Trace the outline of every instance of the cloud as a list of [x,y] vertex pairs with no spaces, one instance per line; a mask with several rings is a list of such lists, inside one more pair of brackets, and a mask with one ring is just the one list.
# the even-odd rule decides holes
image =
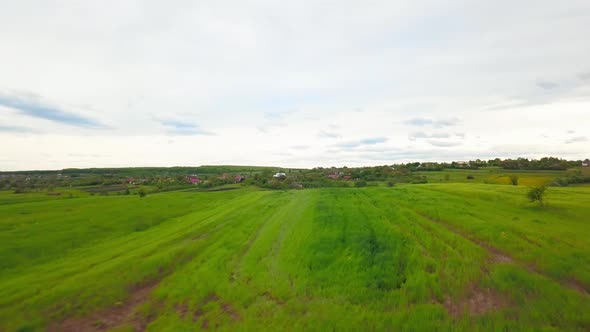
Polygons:
[[259,132],[266,134],[271,132],[274,127],[289,127],[285,119],[290,114],[296,113],[296,110],[284,110],[282,111],[273,111],[265,112],[264,115],[265,121],[261,124],[255,127]]
[[78,153],[68,153],[67,155],[71,157],[86,158],[102,158],[106,156],[107,155],[97,154]]
[[516,100],[503,103],[499,104],[491,105],[484,108],[489,111],[504,110],[510,110],[527,107],[531,107],[545,105],[550,103],[546,100],[536,100],[529,98],[525,100]]
[[404,123],[408,125],[415,126],[432,126],[437,127],[454,126],[460,123],[462,121],[458,118],[452,117],[454,118],[443,118],[439,119],[427,118],[413,118],[405,121]]
[[459,124],[461,121],[461,119],[457,118],[449,118],[445,119],[441,119],[434,121],[433,125],[436,127],[454,126]]
[[280,120],[287,116],[296,112],[295,110],[285,110],[281,111],[272,111],[266,112],[264,113],[264,117],[268,120]]
[[32,133],[36,131],[32,129],[24,127],[16,126],[12,126],[0,125],[0,132],[15,133]]
[[[41,95],[29,99],[65,114],[121,125],[107,130],[85,130],[34,118],[23,111],[0,106],[1,125],[31,127],[48,133],[21,134],[5,131],[0,142],[2,158],[13,161],[0,164],[0,168],[20,169],[43,167],[202,164],[225,161],[234,164],[259,164],[309,167],[331,165],[346,157],[361,165],[365,161],[358,156],[365,150],[409,150],[411,154],[391,154],[390,158],[422,158],[433,160],[448,158],[450,154],[503,157],[520,153],[542,157],[556,151],[560,157],[587,158],[587,142],[566,145],[563,141],[578,136],[589,137],[590,73],[587,36],[578,32],[587,30],[590,1],[569,1],[567,8],[558,2],[526,0],[510,3],[510,8],[488,0],[477,4],[462,0],[417,2],[376,0],[369,6],[346,0],[334,6],[321,1],[283,2],[193,1],[174,6],[157,1],[105,1],[76,5],[66,2],[38,2],[33,11],[24,1],[7,1],[0,12],[0,40],[11,49],[0,53],[0,87],[13,87]],[[104,156],[92,162],[78,162],[66,153],[92,150]],[[195,137],[216,142],[199,146],[199,153],[188,156],[186,151],[194,147]],[[362,146],[360,138],[387,136],[388,142]],[[511,147],[501,151],[490,150],[493,145],[509,145],[519,143],[527,148]],[[535,84],[547,80],[560,86],[549,91]],[[153,118],[187,120],[166,126]],[[42,151],[50,151],[55,161],[35,157]],[[292,151],[294,158],[277,158],[275,152]],[[446,145],[461,142],[457,147],[439,147],[428,142]],[[290,149],[295,145],[310,145],[308,150]],[[69,105],[92,105],[93,109],[73,107]],[[325,152],[329,149],[340,151],[336,156]],[[563,18],[564,11],[579,14]],[[216,136],[189,136],[214,132]],[[540,139],[539,134],[548,134],[552,139]],[[354,148],[334,147],[337,142]],[[56,133],[54,127],[70,130]],[[382,155],[377,151],[367,161]],[[539,54],[549,55],[535,62]],[[287,127],[277,127],[277,123],[288,123]]]
[[288,127],[288,124],[287,123],[279,122],[268,122],[264,124],[256,127],[256,128],[260,133],[264,133],[265,134],[270,133],[272,129],[276,127],[280,127],[284,128]]
[[434,133],[429,137],[434,138],[450,138],[451,136],[451,134],[447,133]]
[[292,146],[289,148],[296,150],[306,150],[310,148],[310,146],[308,145],[294,145],[296,146]]
[[434,122],[433,121],[432,119],[420,118],[414,118],[404,122],[405,124],[415,126],[421,126],[430,125]]
[[354,141],[345,142],[333,145],[336,147],[343,148],[354,148],[366,145],[374,145],[388,141],[388,138],[384,137],[374,137],[370,138],[367,138]]
[[576,143],[581,142],[585,142],[589,141],[588,137],[584,136],[577,136],[579,137],[574,137],[566,140],[565,143],[568,144]]
[[368,138],[360,140],[359,143],[362,145],[374,145],[379,143],[383,143],[387,141],[388,139],[385,137],[376,137],[374,138]]
[[79,127],[92,128],[103,128],[104,125],[90,118],[64,110],[58,106],[52,105],[42,100],[42,98],[34,94],[23,94],[9,93],[0,91],[0,106],[8,107],[26,115],[55,122]]
[[428,143],[434,146],[441,147],[449,147],[461,145],[461,142],[448,141],[434,140],[427,140]]
[[320,131],[318,134],[319,137],[324,138],[337,138],[341,137],[341,135],[335,132],[324,131]]
[[268,127],[259,126],[257,127],[256,127],[258,131],[265,134],[270,132],[270,128]]
[[463,133],[457,133],[453,135],[451,133],[439,132],[431,133],[431,134],[421,131],[417,131],[419,132],[414,132],[409,134],[408,137],[411,141],[414,141],[418,139],[425,139],[427,138],[432,139],[430,138],[439,139],[450,138],[454,136],[462,138],[464,138],[465,134]]
[[549,81],[539,80],[536,83],[537,87],[541,88],[545,90],[550,90],[558,88],[560,86],[558,83]]
[[465,140],[465,133],[450,133],[442,132],[428,133],[420,131],[418,132],[414,132],[408,135],[408,139],[411,141],[424,140],[429,144],[438,147],[450,147],[459,145],[463,144],[459,141],[456,141],[456,139]]
[[410,133],[407,138],[413,141],[414,141],[419,138],[429,138],[430,136],[429,134],[419,131],[421,132],[416,132]]
[[193,135],[203,135],[212,136],[216,134],[202,129],[201,129],[199,125],[180,121],[172,120],[165,120],[160,122],[165,126],[168,127],[168,133],[172,135],[184,135],[188,136]]

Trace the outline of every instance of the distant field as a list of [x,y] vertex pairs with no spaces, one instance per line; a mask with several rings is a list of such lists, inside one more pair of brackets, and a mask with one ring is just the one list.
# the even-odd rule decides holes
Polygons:
[[81,191],[73,189],[60,188],[53,193],[48,193],[47,191],[29,192],[25,193],[15,194],[11,191],[0,191],[0,205],[41,201],[72,198],[84,196],[89,195]]
[[102,330],[124,331],[263,330],[372,331],[539,330],[590,331],[590,187],[549,188],[545,208],[526,201],[526,186],[541,183],[554,174],[517,171],[520,186],[485,184],[502,182],[502,175],[487,171],[423,172],[431,184],[384,187],[263,191],[251,187],[213,192],[182,191],[153,194],[141,198],[136,195],[98,196],[77,192],[68,197],[0,192],[0,331],[69,331]]
[[[443,183],[447,182],[501,184],[511,184],[511,177],[518,177],[518,185],[531,186],[537,186],[547,184],[557,177],[562,177],[573,173],[568,171],[538,171],[506,170],[498,168],[482,168],[477,170],[449,169],[442,171],[426,171],[416,172],[415,174],[427,177],[429,183]],[[472,178],[468,178],[470,175]]]

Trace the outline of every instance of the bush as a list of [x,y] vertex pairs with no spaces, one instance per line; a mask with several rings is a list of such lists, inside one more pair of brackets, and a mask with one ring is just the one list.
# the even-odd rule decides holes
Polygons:
[[531,188],[527,194],[528,199],[533,203],[538,201],[541,206],[545,205],[544,204],[544,200],[546,192],[547,187],[545,186],[538,186],[540,187],[535,187]]
[[359,180],[355,182],[355,187],[365,187],[367,186],[367,182],[364,180]]
[[466,178],[469,180],[473,180],[474,178],[474,176],[472,175],[468,175]]
[[565,187],[569,185],[570,184],[575,184],[590,183],[590,176],[572,175],[574,176],[569,176],[557,178],[552,181],[549,185],[552,186],[556,186]]
[[515,175],[511,176],[510,175],[510,180],[511,184],[515,186],[518,185],[518,180],[519,180],[518,176],[513,176]]
[[140,197],[141,198],[145,197],[147,195],[146,191],[142,188],[140,190],[139,188],[138,194]]

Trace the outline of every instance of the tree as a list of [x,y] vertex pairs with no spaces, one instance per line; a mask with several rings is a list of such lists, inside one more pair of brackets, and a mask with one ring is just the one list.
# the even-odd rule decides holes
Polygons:
[[518,180],[519,180],[518,176],[513,175],[511,176],[510,177],[511,184],[515,186],[518,185]]
[[544,186],[535,187],[531,188],[527,194],[528,199],[533,203],[538,201],[541,206],[545,205],[544,204],[544,200],[546,192],[547,187],[543,185]]
[[365,187],[367,186],[367,182],[364,180],[359,180],[355,182],[355,187]]

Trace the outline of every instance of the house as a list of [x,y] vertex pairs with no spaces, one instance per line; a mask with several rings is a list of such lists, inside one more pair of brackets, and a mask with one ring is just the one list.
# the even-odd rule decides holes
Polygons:
[[337,179],[341,176],[340,175],[339,173],[331,173],[327,175],[328,178],[336,180]]
[[590,167],[590,159],[586,159],[582,162],[581,166],[584,167]]
[[196,185],[202,182],[202,181],[198,176],[192,175],[194,176],[189,176],[188,178],[188,182],[192,184]]
[[240,175],[236,175],[234,179],[235,184],[236,183],[240,183],[244,181],[245,179],[246,178]]
[[285,178],[286,176],[286,174],[281,172],[279,172],[274,175],[272,176],[275,178]]

